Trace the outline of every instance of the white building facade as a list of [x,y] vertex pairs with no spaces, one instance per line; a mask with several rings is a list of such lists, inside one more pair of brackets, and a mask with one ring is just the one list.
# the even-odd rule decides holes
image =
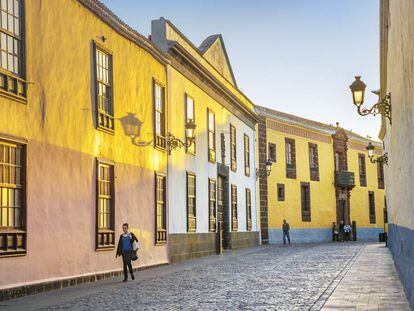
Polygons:
[[169,133],[187,144],[185,124],[190,120],[196,123],[195,139],[191,146],[177,147],[169,152],[167,180],[168,225],[170,252],[170,261],[172,262],[214,254],[224,249],[231,249],[259,245],[259,220],[256,193],[256,165],[255,148],[257,120],[252,104],[237,88],[227,56],[222,38],[218,35],[209,37],[197,48],[170,22],[162,18],[152,22],[152,42],[169,55],[170,63],[167,67],[167,84],[166,97],[169,104],[167,114]]

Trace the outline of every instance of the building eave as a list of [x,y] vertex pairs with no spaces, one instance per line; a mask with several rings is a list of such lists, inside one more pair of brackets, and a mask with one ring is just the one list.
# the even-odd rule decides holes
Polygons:
[[144,36],[123,21],[106,6],[98,0],[76,0],[86,8],[98,18],[107,25],[120,35],[137,45],[146,51],[150,54],[156,59],[163,64],[168,64],[168,59],[165,53],[153,44]]
[[[259,106],[255,106],[255,109],[259,116],[263,116],[263,117],[276,120],[285,123],[296,126],[298,126],[327,135],[331,136],[337,132],[337,127],[320,122],[296,116],[264,107]],[[350,140],[361,143],[366,145],[371,141],[377,148],[382,148],[382,144],[380,142],[365,138],[355,133],[345,129],[345,131]]]

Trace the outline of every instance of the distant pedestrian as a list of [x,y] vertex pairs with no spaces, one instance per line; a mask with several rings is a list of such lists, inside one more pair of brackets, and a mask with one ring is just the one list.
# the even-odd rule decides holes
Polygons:
[[333,222],[333,241],[339,241],[339,230],[338,226],[336,222]]
[[347,222],[344,227],[345,241],[350,241],[352,228]]
[[123,266],[124,280],[122,281],[126,282],[128,278],[128,273],[127,269],[128,267],[133,281],[135,279],[132,268],[131,260],[133,256],[136,256],[133,248],[134,242],[139,242],[135,235],[131,232],[129,232],[129,227],[128,223],[123,223],[123,234],[120,235],[117,249],[116,256],[122,256],[123,262]]
[[290,232],[290,226],[287,222],[285,218],[283,221],[282,229],[283,233],[283,241],[285,245],[286,243],[286,237],[287,239],[289,244],[291,244],[290,239],[290,235],[289,230]]
[[344,242],[344,222],[342,221],[340,221],[339,229],[340,241],[343,242]]

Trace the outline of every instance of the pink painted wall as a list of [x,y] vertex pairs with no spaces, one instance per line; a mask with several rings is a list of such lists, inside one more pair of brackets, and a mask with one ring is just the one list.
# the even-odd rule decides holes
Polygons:
[[[0,258],[0,288],[60,278],[71,277],[83,274],[114,270],[122,268],[122,258],[115,259],[115,250],[107,251],[95,251],[95,224],[96,218],[95,191],[95,158],[81,153],[39,142],[32,141],[28,142],[27,194],[27,256]],[[154,246],[154,171],[129,165],[115,164],[115,177],[116,242],[122,230],[122,223],[128,222],[140,241],[139,260],[133,263],[134,267],[168,263],[167,246]]]

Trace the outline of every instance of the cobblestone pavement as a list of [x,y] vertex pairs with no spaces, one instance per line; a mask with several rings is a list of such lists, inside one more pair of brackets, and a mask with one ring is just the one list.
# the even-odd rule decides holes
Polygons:
[[[330,244],[296,245],[283,247],[279,246],[266,246],[245,250],[230,252],[220,256],[214,256],[178,264],[137,272],[137,280],[124,283],[118,278],[23,298],[0,305],[1,310],[27,310],[35,309],[48,310],[216,310],[319,310],[342,279],[366,245],[353,243],[332,243]],[[376,269],[375,263],[370,269]]]
[[323,310],[383,310],[385,311],[410,310],[410,308],[402,286],[396,271],[394,263],[391,255],[389,249],[381,245],[376,244],[366,246],[361,254],[340,282],[324,306]]

